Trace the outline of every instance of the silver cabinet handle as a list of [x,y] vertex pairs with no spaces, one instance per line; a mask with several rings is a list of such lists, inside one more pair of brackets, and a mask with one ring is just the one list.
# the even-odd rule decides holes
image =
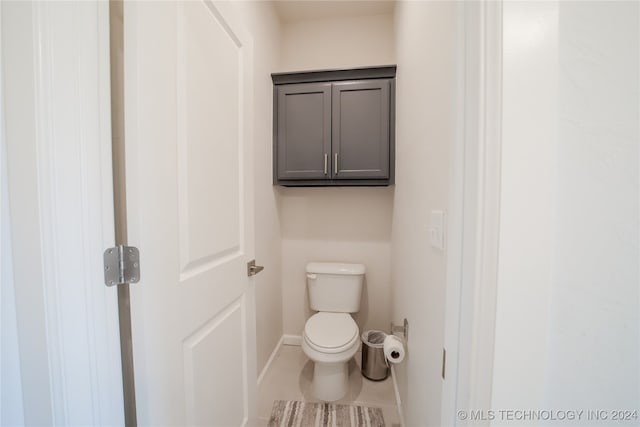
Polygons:
[[328,171],[327,172],[328,162],[328,155],[326,152],[324,155],[324,174],[327,175]]
[[338,175],[338,154],[337,151],[334,155],[334,174]]

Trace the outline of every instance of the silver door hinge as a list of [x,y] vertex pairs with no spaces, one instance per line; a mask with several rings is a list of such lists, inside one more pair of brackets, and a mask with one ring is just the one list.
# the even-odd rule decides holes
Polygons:
[[126,284],[137,283],[140,279],[140,273],[139,250],[135,247],[119,245],[105,250],[104,255],[104,271],[105,283],[108,287],[120,284]]

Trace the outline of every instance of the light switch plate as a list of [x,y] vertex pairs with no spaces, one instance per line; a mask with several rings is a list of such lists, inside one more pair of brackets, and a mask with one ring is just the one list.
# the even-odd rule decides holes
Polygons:
[[432,210],[430,216],[429,237],[431,246],[437,249],[444,250],[444,212],[441,210]]

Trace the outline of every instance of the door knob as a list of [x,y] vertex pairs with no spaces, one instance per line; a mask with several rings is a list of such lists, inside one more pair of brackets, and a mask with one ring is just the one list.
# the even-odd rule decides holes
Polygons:
[[256,264],[255,260],[252,260],[247,263],[247,274],[249,277],[254,276],[258,273],[264,270],[264,266],[260,266]]

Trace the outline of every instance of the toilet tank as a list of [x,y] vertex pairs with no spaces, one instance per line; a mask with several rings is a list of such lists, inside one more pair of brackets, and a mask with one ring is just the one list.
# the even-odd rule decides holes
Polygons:
[[359,311],[365,270],[364,264],[330,263],[312,262],[307,264],[306,269],[310,306],[314,311],[336,312],[353,313]]

